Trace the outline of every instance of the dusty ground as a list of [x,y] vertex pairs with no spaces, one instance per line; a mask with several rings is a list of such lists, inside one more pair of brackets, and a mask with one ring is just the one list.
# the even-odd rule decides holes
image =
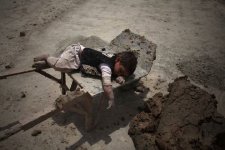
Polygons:
[[[158,92],[167,93],[168,84],[176,78],[185,74],[196,84],[210,93],[214,93],[218,102],[218,111],[225,116],[225,48],[225,8],[224,1],[220,0],[198,0],[194,1],[166,0],[159,1],[155,0],[128,0],[122,1],[118,0],[114,1],[106,0],[69,0],[65,1],[55,0],[42,0],[38,1],[30,0],[1,0],[0,3],[0,50],[0,67],[1,73],[6,73],[12,71],[29,68],[31,64],[33,57],[44,52],[52,53],[69,39],[75,39],[79,36],[83,36],[87,37],[93,35],[97,36],[106,41],[109,42],[122,31],[127,28],[143,36],[157,44],[157,55],[150,74],[143,79],[144,85],[150,88],[150,92],[146,93],[139,93],[131,91],[124,91],[117,94],[118,107],[117,111],[104,113],[102,125],[95,131],[89,134],[84,132],[81,119],[73,114],[60,114],[49,119],[32,129],[25,132],[21,132],[0,143],[1,149],[63,149],[67,148],[88,149],[135,149],[131,139],[127,134],[129,121],[138,112],[137,107],[142,105],[143,101],[151,97]],[[32,73],[23,76],[19,76],[0,81],[0,114],[0,127],[25,116],[32,112],[36,112],[40,110],[45,106],[51,105],[60,92],[58,85],[37,74]],[[35,137],[31,136],[32,130],[40,130],[43,132]]]

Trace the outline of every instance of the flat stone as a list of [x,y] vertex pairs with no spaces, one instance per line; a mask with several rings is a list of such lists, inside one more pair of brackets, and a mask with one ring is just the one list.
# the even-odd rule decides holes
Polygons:
[[40,130],[32,130],[34,131],[31,133],[32,136],[36,136],[42,133],[42,131]]

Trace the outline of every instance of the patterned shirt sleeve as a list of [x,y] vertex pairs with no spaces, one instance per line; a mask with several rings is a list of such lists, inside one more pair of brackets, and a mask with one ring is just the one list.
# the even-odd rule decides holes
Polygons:
[[112,72],[110,68],[107,64],[102,63],[101,65],[100,63],[100,68],[102,76],[102,81],[103,85],[112,85],[111,78],[111,76]]

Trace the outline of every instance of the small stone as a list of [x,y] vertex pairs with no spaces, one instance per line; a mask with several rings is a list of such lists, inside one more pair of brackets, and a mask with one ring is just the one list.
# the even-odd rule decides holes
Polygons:
[[24,37],[26,35],[24,31],[20,32],[20,37]]
[[208,86],[206,84],[202,85],[206,88],[208,88]]
[[10,97],[8,97],[7,96],[6,101],[11,101],[13,99],[10,95]]
[[146,54],[151,54],[151,51],[147,51]]
[[140,85],[136,87],[135,90],[137,92],[143,93],[144,92],[147,90],[143,85]]
[[66,139],[62,138],[61,141],[61,143],[65,143],[68,144],[68,141]]
[[25,92],[21,92],[21,98],[25,98],[26,96]]
[[11,36],[7,36],[8,39],[13,39],[15,37]]
[[53,121],[52,120],[51,125],[55,125],[56,123],[57,122]]
[[77,128],[74,126],[70,126],[71,131],[72,130],[75,130]]
[[9,69],[13,67],[13,64],[11,63],[7,63],[5,66],[6,69]]
[[36,136],[42,133],[41,130],[34,130],[31,135],[34,136]]
[[215,99],[216,98],[214,94],[211,94],[211,98]]

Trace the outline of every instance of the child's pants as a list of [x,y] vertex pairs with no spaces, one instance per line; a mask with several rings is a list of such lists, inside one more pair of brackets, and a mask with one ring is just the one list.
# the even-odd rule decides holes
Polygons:
[[57,58],[58,57],[53,57],[51,56],[47,58],[47,61],[48,65],[58,71],[65,72],[70,72],[74,70],[79,69],[80,65],[80,58],[79,56],[84,48],[82,45],[78,44],[74,44],[72,45],[67,47],[61,55]]

